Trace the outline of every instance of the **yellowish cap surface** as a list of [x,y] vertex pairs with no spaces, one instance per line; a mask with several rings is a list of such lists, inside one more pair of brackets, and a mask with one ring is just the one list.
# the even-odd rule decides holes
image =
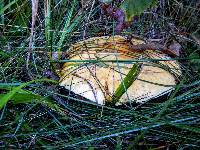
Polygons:
[[[153,98],[158,97],[164,94],[171,92],[176,84],[178,77],[181,76],[181,71],[180,66],[178,62],[174,60],[170,61],[171,58],[165,54],[158,51],[147,50],[139,52],[133,50],[128,46],[126,38],[121,36],[104,36],[102,37],[97,37],[78,42],[71,46],[68,53],[69,59],[73,62],[68,62],[64,63],[62,68],[60,72],[60,85],[71,91],[84,97],[96,103],[104,105],[108,97],[112,97],[116,90],[122,82],[132,67],[135,60],[148,59],[169,59],[169,61],[165,61],[155,62],[149,61],[139,62],[141,67],[140,68],[137,78],[121,97],[117,104],[125,103],[131,101],[139,103],[143,103]],[[132,43],[136,45],[145,43],[142,40],[132,39]],[[97,62],[84,62],[88,60],[94,60]],[[83,62],[75,62],[75,60],[82,60]],[[121,63],[117,63],[118,60],[126,62]],[[112,60],[112,62],[108,61]]]

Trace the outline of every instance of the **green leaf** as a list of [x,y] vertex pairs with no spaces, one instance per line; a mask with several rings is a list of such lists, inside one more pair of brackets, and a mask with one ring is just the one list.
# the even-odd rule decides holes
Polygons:
[[140,15],[145,10],[150,7],[152,7],[156,5],[158,0],[126,0],[121,4],[120,8],[124,11],[125,15],[125,20],[129,22],[130,21],[131,21],[133,16],[138,15]]

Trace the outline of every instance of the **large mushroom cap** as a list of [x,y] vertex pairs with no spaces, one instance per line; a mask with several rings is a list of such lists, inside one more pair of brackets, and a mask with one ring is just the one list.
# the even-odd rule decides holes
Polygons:
[[[106,100],[113,96],[119,86],[122,85],[124,79],[131,69],[134,64],[139,64],[140,68],[138,71],[137,76],[133,82],[130,87],[128,87],[119,100],[118,103],[125,103],[131,101],[142,103],[156,97],[160,96],[169,92],[173,90],[175,85],[178,78],[181,74],[180,66],[178,62],[174,60],[172,61],[137,61],[143,59],[170,59],[169,56],[159,51],[146,50],[144,51],[135,51],[131,49],[127,42],[126,38],[121,36],[104,36],[100,37],[90,38],[86,40],[78,42],[72,45],[69,49],[68,53],[70,61],[63,64],[63,66],[60,72],[60,85],[71,91],[99,104],[105,104]],[[132,42],[134,45],[146,43],[143,40],[132,39]]]

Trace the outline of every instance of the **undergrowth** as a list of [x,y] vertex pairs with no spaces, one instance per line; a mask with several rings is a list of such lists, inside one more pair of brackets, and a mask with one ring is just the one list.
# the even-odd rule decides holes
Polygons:
[[160,43],[164,44],[174,40],[179,42],[182,47],[181,55],[179,60],[183,67],[183,74],[182,78],[174,91],[168,95],[163,96],[140,105],[136,104],[109,107],[97,105],[58,86],[57,77],[53,77],[49,71],[55,69],[60,64],[50,63],[51,60],[62,59],[62,56],[56,53],[52,57],[50,53],[56,52],[67,51],[70,45],[78,41],[92,37],[107,35],[115,35],[114,29],[116,25],[115,21],[104,14],[100,7],[100,2],[90,0],[84,1],[86,5],[82,5],[80,1],[76,0],[70,1],[56,1],[46,0],[37,2],[37,0],[28,1],[16,0],[10,1],[2,0],[0,6],[0,87],[0,148],[22,149],[26,148],[35,149],[45,148],[48,149],[73,149],[77,148],[84,149],[189,149],[200,149],[200,125],[200,105],[199,101],[200,93],[200,72],[199,61],[200,55],[199,50],[200,20],[199,5],[196,0],[191,1],[185,0],[180,1],[172,0],[159,1],[157,7],[152,10],[147,10],[135,20],[133,24],[128,29],[124,30],[121,34],[126,36],[135,35],[145,39],[160,39]]

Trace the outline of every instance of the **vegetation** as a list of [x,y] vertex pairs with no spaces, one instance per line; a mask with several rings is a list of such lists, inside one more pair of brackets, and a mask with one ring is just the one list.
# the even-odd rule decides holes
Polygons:
[[[156,5],[153,8],[141,7],[140,13],[133,17],[134,19],[129,26],[121,27],[124,21],[129,20],[137,10],[130,11],[128,16],[121,24],[120,17],[113,16],[102,9],[103,1],[87,0],[78,1],[78,0],[67,1],[57,0],[46,0],[42,1],[34,0],[30,1],[26,0],[1,0],[0,5],[0,148],[19,149],[59,149],[63,148],[70,149],[172,149],[199,149],[200,141],[200,104],[199,100],[200,96],[200,26],[200,5],[198,0],[158,0]],[[128,36],[138,35],[141,38],[149,40],[157,40],[161,44],[177,43],[170,45],[179,50],[177,45],[181,45],[181,54],[177,58],[182,65],[183,76],[172,93],[147,102],[143,104],[127,104],[120,106],[103,106],[97,105],[59,86],[57,77],[51,72],[56,70],[60,64],[54,62],[61,60],[63,56],[61,52],[67,52],[70,45],[76,42],[87,38],[108,35],[112,36],[117,34]],[[108,4],[114,8],[124,8],[120,0]],[[125,3],[130,3],[134,1],[128,0]],[[116,30],[118,25],[120,25],[120,30]]]

